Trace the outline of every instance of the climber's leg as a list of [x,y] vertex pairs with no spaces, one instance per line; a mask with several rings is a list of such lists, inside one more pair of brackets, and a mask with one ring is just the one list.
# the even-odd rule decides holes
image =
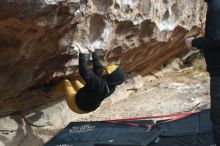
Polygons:
[[84,86],[79,80],[75,80],[74,85],[75,88],[78,93],[79,89],[83,88]]
[[64,96],[65,95],[64,92],[64,88],[63,90],[64,84],[64,80],[61,81],[52,87],[52,91],[50,92],[52,92],[52,96]]
[[62,87],[61,83],[60,85],[59,83],[64,79],[59,78],[61,79],[57,79],[49,81],[45,83],[41,86],[39,87],[43,89],[42,90],[46,93],[45,94],[47,97],[51,97],[53,93],[54,92],[56,96],[59,94],[61,94],[63,92]]
[[64,95],[66,99],[66,101],[70,109],[75,112],[80,114],[85,113],[85,112],[80,109],[76,104],[75,97],[77,92],[76,91],[73,87],[70,81],[66,79],[62,81],[55,86],[54,87],[52,90],[53,94]]

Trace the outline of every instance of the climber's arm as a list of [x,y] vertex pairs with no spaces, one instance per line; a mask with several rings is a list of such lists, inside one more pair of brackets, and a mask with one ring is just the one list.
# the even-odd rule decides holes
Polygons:
[[91,77],[95,75],[93,74],[92,71],[89,70],[87,63],[86,54],[84,53],[80,53],[79,56],[79,72],[82,77],[86,83],[87,82],[88,82],[90,78],[93,78]]
[[102,64],[101,63],[100,59],[96,52],[94,52],[96,51],[92,52],[93,66],[93,71],[97,76],[101,76],[103,72],[103,68],[104,68]]
[[90,51],[88,52],[92,53],[93,67],[93,72],[96,74],[94,75],[101,76],[102,75],[103,69],[104,68],[102,64],[101,63],[100,59],[96,52],[96,51],[91,44],[85,47]]
[[205,37],[200,37],[192,40],[192,46],[195,47],[200,50],[204,50],[208,49],[211,50],[219,47],[220,45],[219,41],[220,43],[220,41],[216,39],[212,39],[211,37],[203,36]]
[[75,42],[74,44],[74,48],[75,46],[79,51],[79,72],[81,76],[85,82],[88,82],[91,77],[94,76],[93,72],[89,70],[89,68],[87,64],[86,51],[86,49],[82,47],[82,45],[78,43]]

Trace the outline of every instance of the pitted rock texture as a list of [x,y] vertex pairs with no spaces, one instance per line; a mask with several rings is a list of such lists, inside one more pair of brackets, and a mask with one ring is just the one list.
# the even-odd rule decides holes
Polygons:
[[[77,70],[77,53],[71,46],[74,41],[86,43],[90,42],[95,48],[100,50],[101,57],[104,64],[109,64],[114,63],[124,67],[127,72],[136,72],[145,75],[158,68],[172,58],[177,56],[186,51],[184,43],[184,38],[188,36],[195,36],[203,33],[204,23],[206,8],[203,0],[185,0],[183,1],[175,0],[78,0],[2,0],[0,3],[0,60],[0,115],[4,115],[13,113],[17,111],[23,111],[31,108],[63,99],[62,97],[56,97],[46,98],[42,90],[36,88],[45,82],[62,78],[68,78],[73,80],[79,76]],[[77,24],[75,16],[77,10],[83,13],[83,20]]]

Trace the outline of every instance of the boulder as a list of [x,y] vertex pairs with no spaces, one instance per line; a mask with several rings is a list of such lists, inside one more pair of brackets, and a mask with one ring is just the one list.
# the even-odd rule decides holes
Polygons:
[[0,0],[0,52],[0,115],[7,115],[19,111],[25,111],[43,105],[51,106],[52,101],[60,101],[64,97],[57,97],[47,98],[40,87],[46,82],[63,78],[67,78],[71,80],[78,78],[77,53],[72,47],[73,41],[81,42],[85,44],[91,43],[95,49],[99,49],[102,60],[106,64],[114,63],[123,67],[129,73],[136,72],[144,76],[156,69],[172,58],[186,52],[184,41],[184,37],[200,35],[203,31],[205,18],[206,7],[202,0],[186,0],[182,1],[176,0],[143,0],[141,1],[133,0],[38,0]]

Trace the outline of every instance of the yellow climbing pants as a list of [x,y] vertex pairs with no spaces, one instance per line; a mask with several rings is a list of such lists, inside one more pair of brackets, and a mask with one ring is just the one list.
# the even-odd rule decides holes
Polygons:
[[52,92],[52,94],[57,95],[64,95],[66,99],[67,104],[71,110],[79,114],[88,113],[84,111],[79,108],[76,103],[75,98],[76,95],[79,89],[80,89],[85,86],[79,81],[77,79],[73,84],[73,86],[69,80],[65,79],[66,80],[63,80],[53,87]]

